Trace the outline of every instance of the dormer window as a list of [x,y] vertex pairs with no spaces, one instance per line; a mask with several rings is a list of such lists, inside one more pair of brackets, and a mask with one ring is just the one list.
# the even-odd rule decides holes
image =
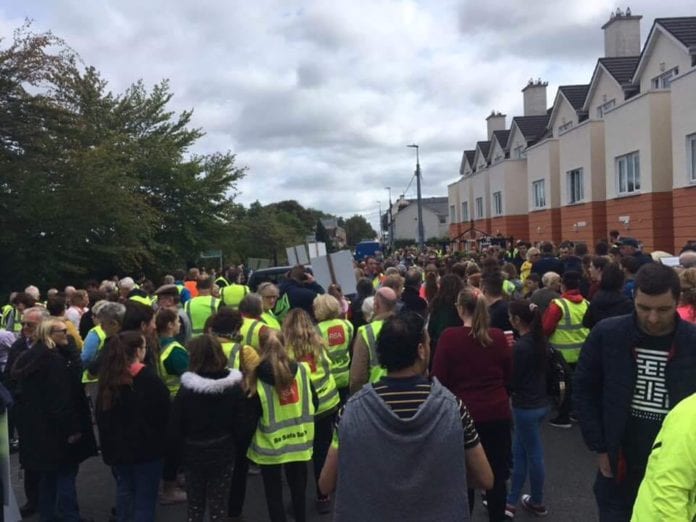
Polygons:
[[669,89],[672,81],[679,73],[679,67],[675,67],[655,77],[651,81],[651,85],[653,89]]
[[567,131],[571,128],[573,127],[573,121],[569,121],[564,123],[558,127],[558,132],[559,134],[563,133]]
[[597,108],[597,118],[602,119],[605,114],[610,110],[616,106],[616,102],[615,98],[610,100],[606,101],[601,105]]
[[519,145],[513,149],[513,155],[514,159],[523,159],[527,156],[526,155],[524,151],[524,145]]

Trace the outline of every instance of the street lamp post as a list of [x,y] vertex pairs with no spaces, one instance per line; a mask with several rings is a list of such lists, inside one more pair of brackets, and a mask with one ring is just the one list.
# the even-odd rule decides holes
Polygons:
[[424,229],[422,215],[421,181],[421,175],[419,159],[419,145],[415,144],[409,144],[407,147],[416,149],[416,153],[417,159],[415,177],[416,175],[417,189],[417,205],[418,227],[418,242],[420,249],[424,248],[425,241],[424,234]]
[[377,201],[377,202],[379,206],[378,220],[379,224],[379,237],[381,243],[383,240],[383,236],[384,228],[382,224],[381,205],[381,201]]
[[388,218],[387,229],[389,236],[389,248],[391,253],[393,246],[393,223],[392,208],[391,191],[391,187],[386,187],[386,190],[388,190]]

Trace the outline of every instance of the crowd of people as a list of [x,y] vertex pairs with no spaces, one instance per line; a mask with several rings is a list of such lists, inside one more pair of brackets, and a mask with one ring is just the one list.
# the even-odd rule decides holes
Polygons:
[[24,469],[25,517],[37,511],[41,521],[81,521],[75,480],[81,463],[98,454],[111,469],[116,487],[111,518],[120,521],[154,521],[157,504],[186,503],[189,521],[242,519],[248,472],[261,474],[269,521],[286,521],[282,474],[289,487],[294,520],[305,521],[309,466],[317,513],[333,513],[334,520],[468,520],[479,495],[491,522],[512,520],[520,508],[540,517],[554,510],[544,495],[545,467],[541,423],[568,430],[576,422],[599,463],[594,492],[601,521],[693,520],[696,510],[696,447],[685,434],[695,432],[696,334],[696,248],[684,247],[677,267],[666,266],[642,251],[637,240],[615,235],[589,249],[586,244],[518,243],[458,253],[410,248],[355,263],[356,292],[346,296],[337,284],[323,289],[304,266],[292,267],[282,280],[248,288],[244,267],[230,267],[222,273],[195,268],[164,276],[159,286],[129,277],[48,290],[44,301],[36,285],[12,294],[1,312],[0,353],[3,386],[8,390],[10,443]]

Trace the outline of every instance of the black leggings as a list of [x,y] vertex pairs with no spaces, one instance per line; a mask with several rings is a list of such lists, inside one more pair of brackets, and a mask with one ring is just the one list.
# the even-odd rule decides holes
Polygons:
[[232,474],[232,464],[227,464],[215,466],[195,466],[185,469],[187,498],[188,502],[188,522],[203,522],[207,505],[210,521],[223,521],[227,519],[227,506],[229,490]]
[[315,433],[313,445],[313,464],[315,481],[317,484],[317,497],[321,496],[318,486],[318,481],[332,440],[334,423],[335,413],[331,413],[319,418],[315,417],[314,426],[315,424]]
[[281,465],[260,465],[270,522],[286,522],[286,516],[283,499],[281,468],[285,467],[285,473],[291,495],[295,522],[306,522],[306,516],[305,495],[307,479],[307,469],[306,462],[294,462]]
[[[505,481],[509,478],[511,465],[511,420],[502,420],[479,423],[475,423],[482,445],[494,475],[494,482],[492,490],[487,490],[486,495],[488,506],[488,514],[489,522],[501,522],[505,520],[505,507],[507,494]],[[473,510],[475,499],[475,493],[473,489],[468,489],[470,513]]]

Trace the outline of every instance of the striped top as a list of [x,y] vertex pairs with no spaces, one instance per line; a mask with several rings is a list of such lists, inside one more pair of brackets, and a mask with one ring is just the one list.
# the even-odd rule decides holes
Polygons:
[[[375,391],[394,412],[399,418],[406,419],[413,417],[421,405],[425,402],[431,391],[431,385],[427,378],[420,376],[400,378],[385,377],[373,385]],[[472,418],[463,402],[458,399],[461,420],[464,431],[464,437],[465,449],[474,448],[479,442],[479,437]],[[336,417],[334,437],[337,442],[340,421],[343,411],[342,407]]]

